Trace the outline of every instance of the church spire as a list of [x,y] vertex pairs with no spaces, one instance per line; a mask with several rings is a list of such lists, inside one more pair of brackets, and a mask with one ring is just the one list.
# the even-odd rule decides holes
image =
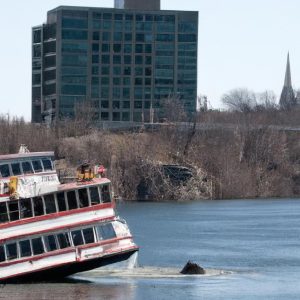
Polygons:
[[279,104],[282,109],[289,109],[296,105],[296,99],[294,91],[292,87],[291,74],[290,65],[290,61],[289,54],[288,52],[286,70],[284,84],[281,95]]
[[290,62],[289,56],[289,52],[288,51],[287,61],[286,70],[285,77],[284,86],[287,87],[292,87],[291,77]]

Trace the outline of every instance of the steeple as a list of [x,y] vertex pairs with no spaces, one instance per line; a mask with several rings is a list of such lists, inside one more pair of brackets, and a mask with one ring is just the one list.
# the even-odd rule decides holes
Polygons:
[[288,52],[286,70],[284,84],[281,95],[279,104],[282,109],[289,109],[296,105],[296,99],[294,91],[292,85],[291,77],[290,62],[289,54]]
[[288,52],[287,61],[286,70],[285,77],[284,86],[287,87],[292,87],[291,79],[291,75],[290,64],[289,54]]

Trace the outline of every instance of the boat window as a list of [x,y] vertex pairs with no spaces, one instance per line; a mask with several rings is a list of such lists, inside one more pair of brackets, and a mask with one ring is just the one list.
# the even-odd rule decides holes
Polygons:
[[5,257],[4,246],[2,245],[0,245],[0,262],[1,262],[5,261]]
[[96,230],[98,240],[103,240],[102,231],[101,230],[101,226],[102,225],[98,226],[97,225]]
[[109,190],[109,186],[108,185],[104,185],[99,188],[101,188],[101,192],[102,202],[105,203],[111,202],[110,194]]
[[54,196],[53,194],[48,194],[50,195],[45,195],[44,198],[46,213],[47,214],[56,213],[56,208]]
[[17,246],[16,242],[12,243],[6,245],[6,249],[7,259],[9,260],[16,259],[17,257]]
[[2,202],[1,204],[0,202],[0,223],[8,222],[8,216],[6,202]]
[[44,215],[44,212],[43,201],[41,197],[35,197],[33,198],[34,212],[35,216],[39,216]]
[[78,208],[76,197],[75,191],[68,191],[67,194],[68,204],[69,210],[76,209]]
[[29,218],[33,216],[32,208],[31,199],[22,199],[24,200],[20,200],[20,217],[21,219],[25,218]]
[[45,171],[48,171],[53,170],[52,163],[50,159],[45,159],[47,158],[43,159],[42,158],[42,163]]
[[4,165],[0,165],[0,177],[8,177],[10,176],[9,165],[7,164],[2,164]]
[[35,172],[42,172],[43,170],[42,164],[40,160],[33,160],[32,163],[33,167]]
[[93,243],[95,242],[94,233],[93,228],[86,228],[82,230],[84,238],[86,244]]
[[47,251],[49,252],[50,251],[54,251],[58,249],[58,247],[55,236],[53,235],[48,235],[50,236],[45,236],[44,239],[45,246]]
[[100,203],[100,200],[98,191],[98,187],[90,187],[89,189],[91,201],[91,205],[96,205]]
[[23,174],[22,173],[20,163],[12,163],[11,166],[12,170],[12,174],[15,176]]
[[31,251],[30,242],[29,240],[23,240],[25,241],[21,241],[19,242],[20,250],[20,257],[27,257],[32,255]]
[[23,173],[26,174],[32,174],[33,172],[32,166],[30,162],[28,161],[24,161],[26,162],[22,162]]
[[98,234],[99,236],[99,232],[101,237],[105,240],[115,238],[116,236],[114,229],[111,223],[109,223],[97,227]]
[[75,246],[82,245],[84,244],[82,233],[81,230],[75,230],[77,231],[72,231],[71,234],[73,242],[74,247]]
[[57,199],[58,209],[61,213],[61,211],[65,211],[67,210],[66,205],[64,192],[60,192],[55,195],[57,195]]
[[32,244],[33,254],[36,255],[44,253],[44,249],[41,237],[37,238],[32,239]]
[[78,190],[79,202],[79,206],[82,207],[87,207],[89,206],[89,202],[88,195],[86,187],[85,189],[80,189]]
[[60,249],[61,249],[65,248],[70,247],[70,242],[69,237],[67,233],[60,233],[62,234],[58,234],[57,237]]
[[20,219],[19,216],[19,205],[18,201],[10,201],[9,203],[8,201],[9,215],[10,221],[15,221]]

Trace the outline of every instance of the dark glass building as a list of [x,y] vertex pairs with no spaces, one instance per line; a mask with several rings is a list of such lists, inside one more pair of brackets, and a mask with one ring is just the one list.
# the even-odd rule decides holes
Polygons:
[[[180,100],[188,113],[196,111],[197,83],[197,51],[198,29],[198,12],[160,10],[160,1],[145,1],[144,9],[140,9],[143,1],[131,0],[116,0],[115,8],[101,8],[60,6],[48,12],[46,24],[32,28],[32,121],[50,123],[59,118],[70,118],[74,117],[76,105],[89,101],[96,112],[94,118],[100,122],[106,121],[149,122],[153,111],[159,113],[162,99],[173,96]],[[136,2],[140,4],[136,9]]]

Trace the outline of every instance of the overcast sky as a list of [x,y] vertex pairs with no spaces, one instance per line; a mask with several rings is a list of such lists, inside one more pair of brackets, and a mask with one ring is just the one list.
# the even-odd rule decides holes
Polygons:
[[[257,92],[273,90],[279,97],[283,83],[287,52],[290,51],[292,78],[294,88],[300,88],[300,0],[161,0],[162,9],[175,10],[194,10],[199,11],[199,47],[198,70],[198,94],[205,94],[214,108],[222,107],[220,100],[222,94],[233,88],[246,87]],[[23,1],[5,0],[1,2],[0,20],[1,36],[1,53],[0,57],[1,75],[0,114],[10,113],[11,115],[24,116],[26,120],[30,120],[31,116],[31,27],[45,22],[47,11],[61,5],[71,5],[101,7],[113,7],[114,0],[29,0]]]

